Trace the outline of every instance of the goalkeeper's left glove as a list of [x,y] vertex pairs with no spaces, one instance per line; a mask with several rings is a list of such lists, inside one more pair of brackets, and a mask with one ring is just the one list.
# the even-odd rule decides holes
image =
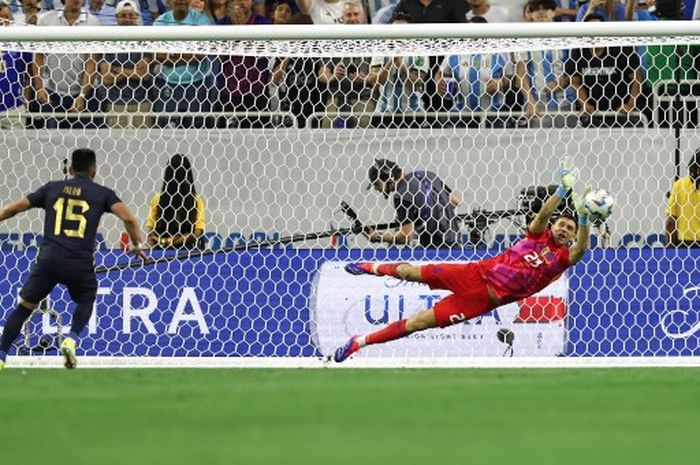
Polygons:
[[589,222],[589,218],[590,212],[588,208],[585,204],[585,198],[588,193],[592,190],[592,186],[588,186],[584,192],[583,197],[579,196],[575,191],[572,195],[572,198],[576,212],[578,216],[578,226],[587,226]]
[[555,193],[561,200],[567,195],[568,191],[572,188],[576,178],[576,170],[573,168],[569,158],[565,158],[561,163],[558,170],[558,174],[560,178],[560,184],[557,189]]

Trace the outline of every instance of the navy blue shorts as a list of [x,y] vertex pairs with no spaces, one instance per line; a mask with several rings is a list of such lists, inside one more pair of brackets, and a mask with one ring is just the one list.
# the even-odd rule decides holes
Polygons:
[[95,300],[97,289],[97,279],[92,265],[38,261],[34,266],[27,280],[20,291],[20,297],[27,302],[37,304],[45,298],[57,284],[64,284],[67,288],[73,301],[77,303],[89,303]]

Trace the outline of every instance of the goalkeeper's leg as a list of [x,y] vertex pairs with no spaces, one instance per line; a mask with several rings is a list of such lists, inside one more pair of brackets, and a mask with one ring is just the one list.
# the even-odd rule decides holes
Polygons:
[[408,319],[404,319],[396,321],[375,332],[369,334],[365,336],[354,336],[343,346],[337,349],[334,355],[334,360],[340,363],[363,347],[369,345],[382,343],[398,339],[406,336],[411,333],[431,328],[437,326],[434,309],[430,309],[419,313]]
[[367,274],[378,276],[390,276],[409,281],[422,281],[421,266],[415,266],[405,262],[393,263],[365,262],[357,262],[346,264],[345,269],[348,273],[356,275]]

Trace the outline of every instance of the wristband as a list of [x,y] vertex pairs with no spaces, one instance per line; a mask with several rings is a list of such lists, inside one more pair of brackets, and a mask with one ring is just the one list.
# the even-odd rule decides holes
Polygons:
[[589,222],[589,216],[586,214],[579,214],[578,217],[578,224],[580,227],[583,226],[588,226]]
[[559,185],[555,191],[555,195],[561,199],[565,198],[569,190],[570,189],[562,185]]

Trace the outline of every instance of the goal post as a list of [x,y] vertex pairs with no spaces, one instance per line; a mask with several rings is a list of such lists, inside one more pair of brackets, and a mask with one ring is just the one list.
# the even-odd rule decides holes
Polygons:
[[[495,366],[698,366],[700,262],[686,205],[673,182],[688,175],[688,164],[700,147],[697,132],[700,91],[696,46],[700,50],[700,23],[659,21],[619,23],[220,27],[3,27],[0,47],[19,77],[39,53],[44,57],[41,76],[0,115],[3,181],[0,196],[6,203],[64,176],[62,163],[76,147],[89,147],[98,154],[98,182],[114,189],[138,216],[152,246],[150,264],[135,263],[123,250],[123,229],[112,215],[102,221],[96,246],[98,288],[95,311],[78,348],[88,366],[334,366],[326,358],[352,335],[367,333],[431,307],[449,293],[394,279],[348,275],[342,267],[351,261],[468,262],[496,255],[520,239],[527,224],[557,182],[554,172],[565,156],[579,169],[578,192],[589,184],[612,192],[616,208],[607,222],[592,228],[591,248],[585,259],[535,296],[509,304],[476,319],[364,349],[346,366]],[[460,198],[454,210],[457,246],[436,248],[419,213],[411,217],[416,237],[406,246],[373,243],[363,235],[366,225],[386,233],[407,221],[398,217],[392,200],[369,188],[368,172],[377,158],[393,161],[405,173],[433,172]],[[16,307],[17,296],[43,238],[43,215],[35,209],[0,224],[0,322]],[[59,328],[68,329],[72,307],[68,292],[61,286],[52,292],[13,349],[11,365],[40,366],[58,364]],[[676,246],[668,246],[666,224],[674,216]],[[88,87],[79,79],[92,68]],[[85,107],[73,104],[85,96]]]

